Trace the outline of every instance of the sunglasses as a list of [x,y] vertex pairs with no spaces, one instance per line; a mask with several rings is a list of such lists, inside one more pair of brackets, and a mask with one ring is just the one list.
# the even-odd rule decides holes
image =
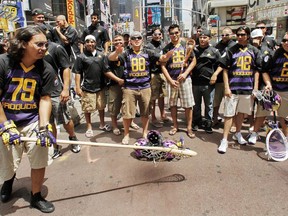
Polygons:
[[163,34],[161,33],[155,33],[152,35],[157,36],[161,36]]
[[258,29],[265,29],[267,27],[261,27],[263,26],[259,27],[255,27]]
[[284,43],[288,42],[288,39],[282,39],[283,44]]
[[247,34],[241,33],[240,34],[236,34],[238,38],[239,37],[242,36],[243,37],[247,36]]
[[131,40],[141,40],[143,38],[140,36],[136,37],[131,37]]
[[49,44],[47,43],[49,42],[37,42],[39,43],[34,43],[34,45],[35,45],[39,48],[43,48],[43,47],[47,49]]
[[220,36],[225,37],[227,37],[231,35],[229,34],[223,34]]
[[179,31],[175,32],[170,32],[169,35],[178,35],[179,33]]

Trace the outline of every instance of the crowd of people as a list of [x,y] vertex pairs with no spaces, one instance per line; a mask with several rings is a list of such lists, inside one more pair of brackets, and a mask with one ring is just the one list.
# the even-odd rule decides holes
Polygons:
[[[116,34],[112,40],[114,49],[109,51],[109,36],[107,30],[101,25],[98,14],[91,14],[91,25],[87,27],[81,35],[68,23],[64,15],[57,15],[55,28],[46,24],[43,10],[35,9],[32,13],[34,25],[19,29],[14,37],[1,49],[0,62],[0,94],[1,98],[0,115],[0,176],[4,183],[1,189],[1,202],[8,202],[11,197],[13,183],[23,152],[27,152],[31,168],[31,206],[43,212],[54,212],[54,205],[42,197],[41,192],[46,167],[55,159],[61,155],[61,148],[56,142],[56,125],[63,124],[70,140],[78,141],[69,108],[71,81],[75,82],[75,92],[80,98],[86,122],[85,137],[90,138],[94,136],[91,119],[91,113],[99,111],[99,129],[110,132],[117,136],[122,134],[118,116],[121,112],[124,131],[122,145],[130,144],[130,127],[140,129],[133,121],[139,109],[141,120],[142,136],[146,138],[150,122],[154,128],[162,128],[170,122],[174,126],[168,131],[171,137],[179,131],[179,106],[184,109],[186,124],[186,133],[189,138],[195,138],[195,131],[202,129],[209,134],[213,134],[213,127],[221,122],[219,115],[219,108],[222,101],[224,102],[224,118],[223,137],[218,148],[219,153],[226,153],[228,146],[228,136],[234,126],[236,128],[232,137],[241,145],[256,144],[259,131],[269,113],[260,106],[255,106],[253,92],[262,89],[269,91],[275,90],[282,98],[281,105],[277,111],[284,134],[288,135],[285,119],[288,115],[286,107],[288,103],[288,32],[278,47],[275,41],[266,36],[266,26],[264,22],[258,22],[252,32],[247,26],[241,26],[233,33],[232,28],[226,27],[222,30],[222,38],[215,46],[211,45],[211,30],[198,28],[195,39],[182,38],[180,26],[174,23],[167,29],[170,40],[166,45],[163,41],[163,31],[158,26],[152,30],[152,40],[145,44],[142,33],[136,31],[130,34]],[[243,121],[249,115],[251,120],[251,132],[248,141],[243,137],[241,130]],[[37,137],[37,142],[21,142],[21,136]],[[105,123],[105,112],[107,106],[112,126]],[[71,151],[77,153],[81,151],[80,145],[71,145]],[[165,97],[167,96],[171,118],[165,108]],[[160,116],[156,116],[156,104],[159,108]],[[108,92],[109,98],[107,105],[106,98]],[[232,40],[236,33],[236,41]]]

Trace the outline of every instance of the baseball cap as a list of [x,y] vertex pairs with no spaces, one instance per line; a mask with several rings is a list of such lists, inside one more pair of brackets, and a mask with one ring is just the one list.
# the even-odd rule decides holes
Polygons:
[[121,35],[123,36],[127,36],[126,35],[130,36],[129,32],[125,32]]
[[251,38],[262,37],[263,37],[263,34],[261,29],[254,29],[251,33]]
[[85,37],[85,41],[90,40],[94,40],[96,43],[96,38],[92,35],[88,35]]
[[211,37],[211,31],[209,30],[201,30],[203,31],[199,33],[199,36],[206,36]]
[[39,8],[35,8],[32,12],[32,16],[39,15],[39,14],[44,15],[44,14],[43,10]]
[[136,31],[132,32],[130,36],[131,38],[134,37],[142,37],[142,35],[139,31]]

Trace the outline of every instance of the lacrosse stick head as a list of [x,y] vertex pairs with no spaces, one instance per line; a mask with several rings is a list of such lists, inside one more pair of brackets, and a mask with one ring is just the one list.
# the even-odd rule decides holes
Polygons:
[[[171,140],[164,140],[162,143],[163,147],[166,147],[178,149],[177,144],[175,141]],[[175,155],[168,152],[163,153],[166,154],[163,156],[167,159],[171,159],[175,158]]]
[[[141,149],[135,149],[135,156],[140,159],[141,158],[145,158],[149,160],[158,160],[164,158],[166,152],[156,151],[158,150]],[[135,144],[135,145],[142,146],[153,146],[151,142],[148,139],[144,138],[139,138]]]
[[[141,138],[137,139],[137,140],[135,144],[137,146],[147,146],[149,142],[148,139],[144,138]],[[135,149],[135,156],[138,158],[144,157],[143,154],[143,150],[141,149]]]
[[272,111],[277,111],[281,104],[281,99],[280,95],[276,93],[276,92],[272,90],[272,91],[267,92],[265,91],[262,93],[263,95],[262,101],[263,107],[265,110]]
[[282,131],[278,128],[274,128],[267,134],[266,141],[266,147],[267,151],[268,159],[272,159],[275,161],[285,161],[288,157],[288,147],[287,140],[285,136]]
[[163,137],[162,136],[160,132],[156,130],[152,130],[148,132],[147,137],[147,138],[150,143],[150,145],[155,146],[162,146]]

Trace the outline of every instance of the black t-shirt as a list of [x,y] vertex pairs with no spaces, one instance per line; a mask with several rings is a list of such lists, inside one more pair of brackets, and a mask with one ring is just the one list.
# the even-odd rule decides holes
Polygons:
[[[108,62],[109,70],[105,71],[108,72],[110,71],[118,77],[123,79],[124,77],[124,67],[122,63],[122,66],[120,61],[109,61],[107,56],[106,59],[107,57],[106,61]],[[108,84],[109,86],[118,85],[118,83],[111,79],[111,80],[108,81]]]
[[104,73],[108,71],[109,69],[108,64],[105,57],[102,53],[98,52],[97,51],[95,56],[93,56],[91,52],[84,51],[82,54],[78,55],[73,68],[73,73],[80,74],[82,78],[81,85],[82,90],[93,93],[95,93],[103,89],[106,85],[105,77]]
[[51,95],[51,97],[59,97],[63,89],[63,84],[62,86],[63,80],[63,70],[70,67],[70,61],[68,56],[64,48],[60,45],[53,42],[49,42],[48,50],[45,55],[44,60],[48,62],[53,67],[55,72],[56,72],[57,76],[59,79],[59,85],[56,86],[53,91]]
[[[161,41],[157,41],[151,40],[151,42],[146,45],[145,48],[152,50],[157,53],[163,54],[162,53],[164,52],[162,51],[165,46],[165,44]],[[151,66],[150,69],[151,73],[162,73],[160,65],[158,61],[153,61],[155,62],[151,62]]]
[[85,40],[85,37],[88,35],[93,35],[96,39],[96,47],[98,51],[104,51],[104,44],[111,39],[109,39],[109,35],[106,29],[98,23],[96,26],[91,25],[86,29],[84,31],[81,37],[81,38],[80,42],[84,44]]

